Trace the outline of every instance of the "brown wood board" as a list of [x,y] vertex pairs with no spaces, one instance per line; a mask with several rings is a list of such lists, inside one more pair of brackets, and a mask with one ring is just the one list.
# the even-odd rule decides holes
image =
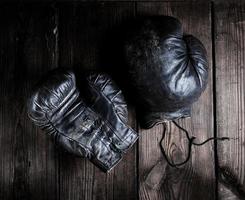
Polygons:
[[[125,199],[129,200],[140,199],[239,199],[230,189],[217,181],[215,170],[220,166],[227,166],[237,177],[242,190],[244,187],[244,97],[244,87],[245,83],[244,74],[244,26],[245,4],[241,1],[230,1],[222,2],[216,1],[212,4],[208,2],[125,2],[77,2],[39,3],[14,3],[1,4],[0,9],[0,95],[0,199],[102,199]],[[77,158],[55,147],[50,138],[29,120],[26,111],[26,101],[34,85],[40,77],[50,70],[57,67],[74,68],[78,74],[88,70],[102,70],[106,63],[101,58],[103,41],[108,38],[108,32],[123,21],[141,15],[170,15],[179,18],[183,25],[184,31],[197,37],[202,41],[207,49],[209,64],[209,84],[203,95],[193,106],[191,118],[178,120],[179,124],[189,131],[191,136],[196,136],[199,142],[214,136],[222,137],[226,136],[231,137],[231,141],[217,142],[215,147],[212,142],[200,147],[193,147],[191,160],[184,166],[179,169],[167,167],[166,172],[166,179],[158,190],[153,190],[145,185],[145,177],[150,170],[163,156],[160,151],[159,143],[163,133],[163,126],[159,125],[149,130],[138,128],[134,108],[129,102],[130,116],[130,125],[139,132],[140,137],[138,142],[124,157],[117,167],[107,174],[102,172],[86,159]],[[168,123],[164,146],[168,155],[176,162],[184,159],[187,152],[187,140],[183,132],[177,129],[172,123]],[[117,71],[118,65],[110,66],[113,71]],[[217,160],[213,157],[217,146]]]
[[[238,180],[237,181],[244,190],[245,176],[245,163],[244,154],[245,148],[244,144],[245,136],[244,138],[245,128],[245,95],[244,91],[245,81],[245,74],[244,70],[245,62],[244,52],[245,42],[245,3],[243,2],[237,3],[236,1],[226,2],[218,4],[214,4],[214,26],[215,49],[216,83],[216,102],[217,124],[216,122],[217,130],[217,136],[222,137],[227,136],[232,139],[227,143],[218,143],[217,145],[219,166],[228,168]],[[234,185],[225,185],[219,181],[219,187],[218,191],[220,199],[239,199],[233,192]]]
[[0,148],[1,178],[0,199],[58,199],[58,156],[51,141],[43,133],[43,132],[33,125],[28,118],[26,110],[26,101],[36,81],[46,72],[51,69],[56,67],[57,60],[56,53],[56,36],[53,31],[55,24],[55,12],[53,7],[41,3],[39,7],[31,5],[18,5],[14,6],[10,5],[2,6],[0,12],[1,18],[0,23],[1,29],[0,33],[1,65],[1,121]]

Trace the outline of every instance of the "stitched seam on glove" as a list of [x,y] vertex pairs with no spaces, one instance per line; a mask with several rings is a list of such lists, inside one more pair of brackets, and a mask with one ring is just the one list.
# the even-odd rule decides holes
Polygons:
[[[102,88],[102,92],[100,92],[100,91],[95,84],[99,77],[101,77],[100,73],[96,78],[94,82],[93,82],[88,79],[88,82],[91,88],[96,90],[97,92],[103,96],[110,102],[115,113],[117,113],[117,115],[119,119],[125,126],[131,130],[130,134],[126,135],[128,136],[123,138],[125,139],[121,139],[117,134],[115,134],[120,141],[124,142],[128,145],[132,144],[131,143],[131,142],[126,141],[130,136],[135,135],[138,139],[138,136],[133,129],[123,122],[119,115],[119,113],[116,108],[113,101],[109,98],[108,97],[103,91],[104,89],[110,81],[111,83],[113,82],[109,79],[103,84]],[[111,125],[111,124],[108,120],[104,120],[112,130],[116,133],[118,132],[118,131],[114,129]],[[120,89],[119,91],[112,99],[121,92],[122,92]]]
[[[122,121],[120,117],[117,118],[120,118],[119,119],[121,122],[122,123],[128,128],[131,130],[130,134],[129,134],[125,137],[122,139],[116,134],[115,134],[120,141],[124,142],[128,145],[132,144],[130,143],[132,142],[128,142],[127,139],[129,137],[133,135],[134,135],[138,136],[137,135],[134,130]],[[113,102],[102,92],[101,94],[100,90],[98,90],[96,86],[94,88],[90,81],[89,80],[89,85],[90,85],[92,89],[94,89],[100,94],[106,98],[111,104],[113,109],[117,114],[117,117],[118,115],[118,113],[113,104]],[[116,133],[118,133],[118,131],[114,129],[111,125],[111,123],[107,120],[106,119],[104,120],[107,125]],[[102,116],[99,113],[100,117]],[[93,111],[95,112],[94,109]]]
[[[88,148],[83,145],[83,144],[76,140],[57,130],[55,126],[49,121],[48,124],[53,130],[54,128],[55,133],[58,134],[59,134],[65,138],[65,139],[70,140],[71,140],[76,143],[81,147],[85,149],[85,150],[89,152],[94,159],[99,161],[103,166],[107,167],[110,165],[108,165],[110,158],[109,159],[105,161],[105,164],[98,160],[93,152],[94,151],[92,151]],[[101,138],[96,135],[95,136],[96,138],[102,142],[107,149],[110,153],[112,156],[111,151],[112,150],[113,152],[113,149],[110,149],[107,145],[103,140],[101,140]],[[101,128],[101,127],[102,126],[98,127]],[[120,152],[115,152],[118,153]]]
[[[122,94],[122,98],[124,98],[121,90],[117,87],[116,88],[118,91],[111,99],[109,98],[108,97],[104,92],[105,87],[108,85],[112,85],[113,83],[113,81],[105,74],[98,74],[96,78],[93,82],[89,80],[88,79],[89,84],[91,87],[92,89],[94,85],[95,89],[96,88],[96,92],[97,90],[99,94],[101,89],[102,95],[103,93],[106,98],[107,96],[106,100],[107,99],[112,103],[111,106],[112,104],[115,108],[113,100],[120,94]],[[103,78],[106,79],[101,88],[97,85],[97,81],[99,78]],[[120,116],[121,115],[117,116],[120,118],[122,122],[123,122],[123,121]],[[119,112],[118,111],[114,109],[116,112],[117,113],[121,113]],[[126,108],[127,106],[125,102]],[[100,90],[97,89],[98,87]]]
[[[53,117],[68,100],[69,102],[69,100],[77,91],[77,95],[75,99],[73,100],[76,101],[79,96],[79,93],[77,89],[75,89],[77,88],[73,89],[73,91],[71,90],[70,94],[65,97],[61,102],[57,108],[55,108],[55,110],[52,114]],[[49,111],[51,111],[50,109]]]

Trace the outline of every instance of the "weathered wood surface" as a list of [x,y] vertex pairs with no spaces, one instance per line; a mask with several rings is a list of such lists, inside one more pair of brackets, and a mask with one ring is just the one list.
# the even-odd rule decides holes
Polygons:
[[1,143],[0,147],[1,171],[0,179],[1,183],[0,196],[1,199],[57,199],[58,195],[57,191],[58,187],[58,160],[57,153],[54,149],[54,146],[48,138],[37,128],[31,123],[27,116],[26,109],[26,100],[34,83],[46,72],[52,68],[56,68],[56,37],[53,33],[53,29],[55,25],[55,13],[52,7],[41,4],[39,7],[30,5],[26,6],[17,6],[7,5],[1,7],[0,22],[1,29],[0,33],[1,65],[1,101],[1,121],[0,125],[1,129],[0,139]]
[[[230,3],[214,4],[215,40],[216,75],[216,79],[217,125],[217,136],[227,136],[233,138],[227,143],[218,143],[217,145],[219,165],[227,167],[237,176],[240,184],[245,188],[245,148],[244,144],[245,140],[245,90],[245,74],[244,70],[245,64],[245,2],[236,3],[231,1]],[[228,187],[220,183],[218,192],[219,192],[220,199],[229,200],[239,199],[231,191]]]
[[[215,176],[214,172],[215,166],[212,142],[201,147],[194,147],[192,151],[192,156],[189,163],[177,170],[168,168],[166,170],[167,175],[166,180],[159,191],[152,190],[147,187],[144,182],[145,176],[156,163],[159,159],[163,159],[159,146],[159,142],[163,133],[163,126],[159,125],[149,130],[140,130],[141,137],[139,143],[139,159],[140,199],[211,199],[215,199]],[[208,50],[209,70],[209,83],[205,92],[197,103],[193,106],[192,117],[188,119],[179,120],[180,125],[189,131],[191,135],[196,136],[199,141],[206,139],[213,136],[213,98],[212,89],[213,85],[212,78],[212,54],[211,31],[211,13],[210,4],[175,3],[146,3],[137,3],[137,13],[141,15],[170,15],[179,18],[183,25],[184,31],[197,37],[202,41]],[[173,124],[168,123],[168,128],[164,145],[165,149],[169,156],[173,158],[175,162],[180,163],[186,156],[188,147],[185,135],[178,130]]]
[[[217,184],[215,169],[219,166],[228,166],[238,176],[240,184],[244,185],[244,143],[245,115],[244,104],[245,100],[244,89],[245,82],[244,75],[244,30],[245,4],[241,1],[213,3],[181,2],[162,2],[129,2],[83,3],[79,2],[37,3],[1,4],[0,9],[0,119],[0,199],[39,199],[62,199],[67,200],[114,199],[119,200],[154,199],[159,200],[190,199],[239,199],[232,192],[221,184]],[[149,171],[163,156],[160,151],[159,142],[163,133],[163,126],[159,125],[149,130],[138,129],[140,138],[138,142],[124,157],[122,162],[108,174],[103,173],[87,160],[74,157],[56,148],[49,137],[31,123],[26,113],[26,100],[35,82],[50,69],[58,67],[73,67],[79,74],[84,70],[101,70],[105,64],[101,59],[101,46],[109,30],[122,21],[140,15],[170,15],[179,18],[183,25],[185,32],[192,34],[200,39],[208,49],[209,69],[209,82],[208,87],[198,102],[194,104],[191,118],[177,121],[200,141],[204,140],[215,135],[220,136],[228,136],[236,139],[229,142],[217,142],[217,152],[212,142],[200,147],[193,147],[191,161],[179,169],[167,167],[165,180],[158,191],[150,189],[144,182],[146,176]],[[187,141],[184,135],[172,124],[168,123],[164,146],[169,156],[177,162],[185,158],[187,151]],[[130,124],[136,129],[138,128],[133,107],[130,105]],[[212,39],[215,50],[212,58]],[[215,151],[218,159],[217,161],[214,156]],[[216,70],[213,74],[213,63]]]
[[[3,10],[7,7],[2,7],[0,14],[0,22],[2,29],[0,32],[0,62],[1,66],[0,71],[1,76],[0,89],[1,98],[0,99],[0,132],[1,130],[0,139],[0,192],[0,199],[10,199],[12,196],[11,192],[13,191],[13,184],[12,180],[14,175],[13,164],[14,153],[13,153],[15,145],[13,143],[15,130],[14,126],[17,120],[17,117],[12,104],[8,104],[8,101],[12,101],[14,94],[14,90],[11,83],[13,79],[11,73],[15,68],[15,38],[14,39],[15,31],[15,26],[16,16],[11,14],[15,12],[12,9],[12,13],[9,15]],[[5,21],[6,17],[9,21]]]
[[[105,39],[108,30],[122,21],[134,16],[134,3],[109,3],[105,4],[101,3],[96,4],[86,3],[84,4],[64,4],[59,7],[59,46],[60,66],[65,67],[74,67],[77,73],[83,73],[83,70],[93,70],[101,68],[100,57],[100,45]],[[106,174],[92,164],[92,163],[85,159],[74,159],[74,157],[66,154],[61,154],[60,163],[60,199],[81,199],[85,200],[96,199],[102,200],[103,199],[125,199],[132,200],[137,198],[136,154],[136,144],[124,157],[122,162],[119,163],[110,173]],[[131,112],[131,125],[134,126],[135,122],[135,118],[133,118]]]

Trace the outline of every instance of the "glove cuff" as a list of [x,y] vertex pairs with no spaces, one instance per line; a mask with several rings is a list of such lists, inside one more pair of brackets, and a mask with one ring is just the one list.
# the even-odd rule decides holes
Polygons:
[[[91,147],[87,145],[86,144],[85,140],[87,140],[85,135],[90,135],[89,130],[87,132],[81,133],[77,136],[76,137],[68,136],[62,133],[56,131],[56,134],[53,134],[54,140],[57,145],[61,147],[66,151],[73,154],[78,156],[87,158],[92,162],[98,167],[104,171],[107,172],[117,165],[122,158],[121,151],[116,148],[110,141],[107,135],[103,132],[102,128],[100,128],[95,132],[94,133],[93,139],[92,141],[89,137]],[[94,127],[90,129],[94,129],[96,127]]]
[[[98,137],[102,143],[106,142],[105,147],[107,147],[107,150],[102,151],[99,153],[95,152],[96,156],[92,156],[91,161],[105,171],[109,171],[114,167],[116,166],[118,162],[122,159],[122,154],[127,152],[126,151],[130,148],[131,148],[138,138],[138,134],[132,129],[126,125],[125,124],[121,124],[121,128],[118,127],[118,130],[116,130],[110,125],[108,121],[103,121],[100,131],[101,135]],[[121,135],[119,135],[119,131]]]
[[[138,138],[138,134],[131,128],[126,125],[122,125],[123,127],[124,128],[120,129],[119,128],[120,134],[115,132],[113,139],[113,142],[117,149],[118,149],[124,153],[126,153],[128,149],[130,149],[137,140]],[[122,136],[123,134],[123,138]]]
[[140,123],[142,128],[147,129],[149,129],[158,124],[169,121],[174,120],[181,118],[190,117],[191,115],[191,108],[189,107],[185,107],[187,108],[182,108],[176,111],[172,112],[148,112],[144,114],[141,114],[141,116],[139,116]]
[[[103,153],[103,154],[92,157],[90,160],[93,163],[103,171],[105,172],[109,172],[110,171],[119,163],[122,158],[122,156],[120,152],[110,149],[112,150]],[[105,158],[107,157],[111,157],[107,160]]]

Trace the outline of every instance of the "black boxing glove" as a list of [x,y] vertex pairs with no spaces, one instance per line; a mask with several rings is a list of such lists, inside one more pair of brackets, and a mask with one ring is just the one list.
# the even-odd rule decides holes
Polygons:
[[142,128],[149,128],[161,122],[190,116],[190,112],[191,104],[196,101],[204,90],[207,84],[208,74],[208,64],[206,55],[206,51],[202,43],[196,38],[190,35],[183,35],[181,24],[178,20],[172,17],[163,16],[157,17],[149,17],[136,21],[129,31],[127,31],[125,41],[123,46],[130,85],[136,100],[141,124]]
[[108,74],[96,74],[94,73],[86,78],[88,85],[88,92],[89,106],[95,111],[102,116],[102,118],[106,120],[108,124],[112,129],[116,130],[116,133],[112,136],[113,144],[119,149],[124,152],[134,143],[137,138],[137,136],[131,128],[127,126],[128,120],[128,114],[127,105],[122,92]]
[[[56,70],[39,84],[28,102],[28,112],[30,117],[34,122],[48,133],[54,137],[55,142],[69,152],[79,156],[86,157],[103,170],[108,171],[114,167],[120,160],[122,156],[122,151],[117,147],[117,143],[114,144],[114,139],[119,132],[111,126],[105,118],[86,105],[80,95],[79,89],[77,88],[75,74],[71,71]],[[123,149],[124,151],[133,144],[137,138],[137,134],[131,129],[130,135],[132,140],[126,140],[120,142],[126,142],[128,146]],[[101,105],[103,109],[111,105]],[[126,124],[124,128],[128,128]]]

